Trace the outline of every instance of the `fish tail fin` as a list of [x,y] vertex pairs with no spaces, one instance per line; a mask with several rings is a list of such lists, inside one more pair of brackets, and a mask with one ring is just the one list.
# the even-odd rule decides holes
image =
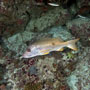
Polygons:
[[77,51],[78,50],[75,44],[79,39],[80,38],[73,40],[72,40],[65,42],[67,43],[67,47],[68,47],[73,50]]

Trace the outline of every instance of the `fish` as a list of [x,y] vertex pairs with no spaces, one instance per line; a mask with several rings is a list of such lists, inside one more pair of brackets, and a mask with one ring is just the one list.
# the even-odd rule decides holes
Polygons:
[[88,15],[90,18],[90,15],[87,14],[90,14],[90,6],[82,6],[73,17],[74,18],[78,16],[78,17],[86,19]]
[[33,3],[39,6],[46,5],[47,6],[48,5],[56,7],[60,5],[59,4],[50,2],[49,0],[35,0],[37,1]]
[[73,40],[65,41],[61,40],[63,39],[57,38],[47,38],[45,39],[39,40],[30,45],[21,57],[22,58],[30,58],[43,55],[46,55],[53,51],[63,51],[65,46],[66,47],[67,47],[71,49],[76,51],[77,50],[78,50],[75,44],[79,39],[79,38]]
[[58,6],[60,5],[56,3],[48,3],[48,5],[57,7]]

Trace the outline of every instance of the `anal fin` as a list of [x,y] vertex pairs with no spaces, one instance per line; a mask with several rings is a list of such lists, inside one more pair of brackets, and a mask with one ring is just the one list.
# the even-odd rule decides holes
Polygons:
[[47,52],[42,55],[50,54],[49,53],[49,52]]
[[42,54],[43,55],[49,54],[49,50],[48,49],[46,50],[42,50],[40,51]]
[[65,49],[63,48],[59,49],[56,51],[63,51]]

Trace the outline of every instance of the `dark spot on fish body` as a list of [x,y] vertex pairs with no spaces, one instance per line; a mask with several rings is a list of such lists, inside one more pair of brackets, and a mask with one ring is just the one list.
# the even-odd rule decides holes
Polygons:
[[53,41],[52,45],[54,46],[55,44]]

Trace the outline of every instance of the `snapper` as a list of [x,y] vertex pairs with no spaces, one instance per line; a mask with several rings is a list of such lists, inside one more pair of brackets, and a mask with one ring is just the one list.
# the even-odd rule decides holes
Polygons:
[[31,58],[37,56],[44,55],[48,54],[53,51],[63,51],[65,46],[66,47],[67,47],[73,50],[77,50],[77,48],[75,44],[79,39],[76,39],[64,42],[64,41],[59,38],[48,38],[44,39],[37,41],[31,45],[30,45],[26,51],[21,57],[22,58]]

